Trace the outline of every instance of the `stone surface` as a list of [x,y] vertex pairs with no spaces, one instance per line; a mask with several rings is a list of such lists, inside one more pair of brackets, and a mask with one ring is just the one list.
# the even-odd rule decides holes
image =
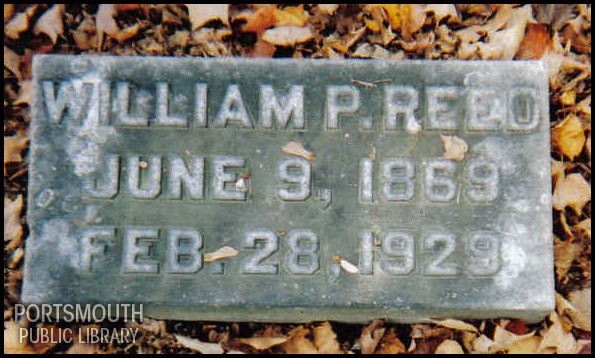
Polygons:
[[519,317],[536,322],[554,308],[547,71],[540,62],[323,61],[61,56],[39,56],[34,59],[34,97],[30,155],[29,224],[22,301],[29,303],[145,303],[145,314],[166,318],[247,321],[285,321],[332,320],[361,322],[380,317],[403,322],[448,317]]

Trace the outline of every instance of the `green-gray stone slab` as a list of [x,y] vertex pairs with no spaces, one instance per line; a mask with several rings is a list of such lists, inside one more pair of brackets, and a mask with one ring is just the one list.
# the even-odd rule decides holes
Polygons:
[[[478,318],[516,317],[536,322],[554,308],[554,295],[547,71],[541,62],[524,62],[260,60],[81,56],[38,56],[34,59],[28,216],[31,236],[27,239],[23,298],[24,303],[144,303],[145,313],[156,317],[187,320],[284,321],[334,320],[361,323],[378,317],[406,323],[444,317]],[[192,273],[168,272],[166,241],[170,229],[194,229],[202,234],[201,256],[228,245],[239,251],[239,255],[207,263]],[[295,85],[302,85],[305,129],[264,128],[259,118],[261,85],[271,85],[279,97]],[[190,124],[182,127],[157,126],[153,118],[147,127],[122,126],[116,122],[124,107],[117,108],[117,81],[132,85],[132,113],[155,117],[156,82],[169,84],[169,114],[186,114]],[[284,158],[300,158],[283,152],[282,147],[294,140],[312,152],[310,196],[304,201],[283,201],[277,187],[293,187],[282,182],[275,170]],[[444,202],[432,201],[432,178],[425,169],[445,152],[439,135],[456,135],[469,145],[463,162],[452,161],[455,196]],[[139,154],[145,161],[151,153],[163,157],[161,190],[157,198],[137,199],[127,191],[127,158]],[[169,198],[169,157],[178,156],[188,163],[192,154],[204,157],[204,198],[192,199],[185,187],[181,199]],[[92,96],[99,82],[110,83],[111,109],[104,113],[95,96],[82,110],[82,119],[76,119],[76,109],[68,109],[52,123],[47,103],[51,91],[43,89],[43,83],[54,83],[54,96],[59,97],[58,82],[71,83],[73,103],[85,98],[85,82]],[[412,87],[420,105],[413,112],[422,130],[411,124],[406,131],[399,120],[395,130],[386,130],[384,94],[391,86]],[[224,185],[227,190],[247,190],[245,202],[213,199],[213,160],[219,156],[243,157],[244,169],[225,169],[239,182]],[[83,193],[83,181],[104,171],[106,155],[120,155],[119,192],[112,198],[95,198]],[[342,85],[359,91],[360,109],[339,116],[339,130],[328,130],[327,87]],[[253,128],[242,128],[238,121],[230,121],[226,128],[216,127],[215,120],[230,84],[237,84]],[[391,186],[389,191],[407,199],[389,202],[382,190],[381,166],[384,160],[403,157],[412,164],[413,174],[407,178],[404,166],[388,173],[413,184],[412,198],[408,199],[404,184]],[[157,229],[158,238],[138,242],[141,251],[151,245],[150,256],[128,253],[133,263],[124,268],[123,238],[134,228]],[[246,242],[246,233],[264,229],[273,231],[278,247],[267,259],[250,267],[249,259],[264,252],[262,239],[259,250]],[[207,84],[207,128],[202,128],[194,122],[196,83]],[[317,246],[303,236],[292,250],[289,240],[291,231],[308,230],[316,236]],[[83,233],[102,228],[115,232],[112,239],[83,240]],[[363,157],[372,165],[371,192],[362,187]],[[437,100],[428,108],[432,88],[439,88]],[[447,196],[449,187],[435,188],[438,198]],[[337,102],[349,107],[350,96],[342,96]],[[133,272],[147,262],[149,273]],[[432,129],[429,116],[436,116],[438,128]],[[395,238],[382,238],[389,232],[402,233]],[[402,91],[395,98],[410,103]],[[146,185],[147,175],[143,168],[140,182]],[[497,181],[479,183],[497,174]],[[362,246],[367,232],[372,241]],[[446,87],[454,88],[451,101]],[[359,273],[344,262],[359,266]],[[274,273],[250,273],[250,269]],[[440,170],[435,175],[452,175]],[[183,239],[178,245],[193,243]],[[237,103],[228,110],[238,111]]]

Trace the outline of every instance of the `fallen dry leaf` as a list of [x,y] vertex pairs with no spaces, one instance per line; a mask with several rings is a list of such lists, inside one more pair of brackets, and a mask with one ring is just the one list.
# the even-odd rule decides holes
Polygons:
[[510,345],[507,350],[507,353],[512,354],[534,354],[538,353],[540,344],[543,338],[536,336],[532,336],[530,337],[526,337],[525,339],[519,340]]
[[241,29],[246,32],[251,32],[260,33],[268,28],[273,26],[277,21],[276,14],[277,9],[275,5],[270,5],[262,8],[253,13],[246,16],[246,23]]
[[371,354],[375,352],[378,344],[384,335],[385,332],[385,328],[383,328],[384,320],[374,320],[371,324],[363,328],[359,338],[358,339],[360,346],[362,354]]
[[204,262],[209,263],[218,260],[237,256],[239,253],[237,250],[232,247],[226,246],[225,246],[212,253],[205,253],[203,258]]
[[263,351],[284,343],[289,339],[285,336],[283,337],[262,337],[240,338],[236,339],[229,343],[232,346],[234,346],[238,343],[247,345],[258,351]]
[[319,354],[339,354],[343,353],[341,349],[337,340],[337,336],[333,330],[332,326],[327,320],[321,324],[313,329],[313,336],[314,344],[317,349]]
[[21,152],[27,145],[28,139],[29,139],[27,135],[22,133],[23,132],[19,132],[14,136],[4,137],[4,174],[6,177],[6,164],[12,162],[21,162],[22,160]]
[[99,350],[98,345],[96,344],[79,342],[79,340],[78,339],[74,339],[74,343],[66,352],[66,354],[97,354]]
[[444,319],[446,320],[437,321],[433,320],[432,323],[436,324],[436,325],[461,331],[467,331],[477,333],[479,333],[476,327],[471,324],[459,320],[453,319]]
[[302,326],[300,326],[289,332],[287,341],[280,346],[284,353],[291,354],[317,354],[318,351],[314,343],[307,338],[311,334],[310,330]]
[[579,246],[574,244],[570,241],[563,241],[555,237],[554,244],[554,253],[556,272],[556,276],[561,282],[565,282],[568,278],[566,275],[572,266],[573,263],[580,253],[581,249]]
[[311,151],[306,150],[300,142],[288,142],[283,148],[282,146],[282,151],[288,154],[298,156],[303,158],[309,161],[313,161],[315,158],[314,153],[310,152]]
[[5,35],[10,38],[14,40],[19,39],[21,33],[22,33],[29,29],[30,24],[29,23],[31,17],[35,12],[37,8],[37,5],[27,7],[26,11],[19,13],[15,16],[7,23],[5,24],[4,31]]
[[519,46],[519,49],[515,56],[515,59],[540,59],[552,45],[552,41],[548,33],[548,28],[543,24],[528,24],[525,36]]
[[32,81],[29,81],[23,80],[18,83],[20,87],[18,96],[13,103],[15,105],[24,104],[28,104],[31,102],[32,94]]
[[[8,197],[4,197],[4,242],[10,241],[17,242],[21,240],[22,232],[22,227],[20,221],[20,215],[22,210],[23,204],[23,199],[22,195],[18,195],[14,201],[10,200]],[[13,246],[18,246],[18,244],[14,244]]]
[[565,207],[569,206],[579,215],[585,204],[591,200],[591,189],[589,184],[580,173],[574,173],[569,175],[562,180],[559,181],[554,190],[552,201],[553,207],[557,210],[564,210]]
[[229,4],[184,4],[188,7],[189,19],[192,25],[192,30],[198,29],[203,26],[207,23],[213,20],[219,20],[225,25],[229,26]]
[[106,34],[112,37],[116,36],[119,30],[116,22],[114,18],[116,11],[114,4],[100,4],[96,16],[96,21],[97,43],[97,47],[100,48],[103,41],[103,35]]
[[358,274],[360,271],[358,267],[357,266],[342,258],[337,256],[335,260],[339,263],[341,268],[347,272],[351,274]]
[[454,4],[427,4],[423,11],[427,14],[433,13],[436,18],[437,23],[441,21],[442,19],[447,18],[458,20],[459,15]]
[[313,35],[312,31],[310,27],[284,26],[273,28],[265,31],[262,36],[263,40],[269,43],[280,46],[292,46],[299,43],[303,43],[308,41],[312,39]]
[[339,4],[318,4],[317,7],[323,14],[329,15],[333,15],[337,10],[339,6]]
[[423,6],[419,4],[376,4],[374,5],[367,5],[371,12],[374,7],[380,7],[385,11],[392,30],[400,31],[403,38],[407,41],[412,41],[412,35],[418,32],[424,24],[426,16]]
[[468,146],[466,142],[462,139],[456,136],[452,136],[440,135],[441,140],[442,140],[445,152],[443,158],[447,160],[462,161],[464,160],[465,155],[468,150]]
[[543,335],[543,339],[538,349],[541,351],[550,347],[555,349],[557,354],[572,354],[577,353],[577,343],[571,332],[566,331],[563,326],[557,313],[556,312],[552,312],[549,317],[552,324]]
[[494,352],[496,345],[497,346],[495,342],[488,338],[486,335],[482,334],[474,340],[472,344],[473,348],[471,351],[474,353],[484,354],[493,353],[493,350]]
[[286,7],[281,10],[275,8],[274,17],[275,15],[275,26],[297,26],[301,27],[307,24],[309,16],[307,12],[303,10],[303,5],[295,7]]
[[492,349],[493,353],[501,351],[507,351],[511,346],[517,342],[522,341],[535,335],[534,331],[526,334],[520,335],[515,334],[507,330],[500,325],[496,325],[494,333],[494,339],[495,345]]
[[20,340],[20,330],[22,327],[14,321],[4,321],[4,354],[34,354],[35,352],[32,348],[27,345],[27,340]]
[[572,160],[574,160],[581,153],[586,140],[582,124],[579,118],[575,114],[570,114],[565,120],[552,129],[552,143],[565,155]]
[[527,5],[513,10],[512,16],[508,22],[506,28],[488,34],[489,40],[487,43],[480,43],[478,47],[479,56],[483,59],[491,59],[512,60],[517,52],[524,37],[526,25],[532,14],[531,5]]
[[436,349],[435,354],[464,354],[464,352],[461,346],[457,341],[453,340],[444,340]]
[[203,354],[222,354],[224,351],[221,346],[217,343],[209,343],[200,341],[200,340],[188,337],[182,335],[174,334],[177,341],[180,345],[184,347]]
[[406,353],[406,348],[402,341],[397,337],[394,327],[391,327],[386,334],[383,335],[374,353],[377,354],[399,354]]
[[20,68],[21,62],[21,57],[14,52],[8,47],[4,46],[4,67],[10,71],[19,79],[21,79],[21,72]]
[[63,34],[64,30],[62,18],[65,10],[65,4],[55,4],[42,15],[37,22],[35,26],[33,31],[35,35],[39,35],[41,33],[45,34],[51,39],[53,44],[56,44],[58,37]]
[[4,4],[4,23],[11,19],[14,14],[15,9],[14,4]]
[[572,320],[573,325],[578,328],[586,331],[591,332],[591,288],[587,288],[578,291],[574,291],[569,294],[569,298],[570,302],[575,309],[575,311],[571,311],[569,314]]

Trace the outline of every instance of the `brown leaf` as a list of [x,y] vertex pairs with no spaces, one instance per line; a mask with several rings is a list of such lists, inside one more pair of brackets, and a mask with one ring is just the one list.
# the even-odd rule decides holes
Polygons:
[[266,350],[278,345],[285,343],[288,339],[288,337],[285,336],[281,337],[262,337],[240,338],[236,339],[229,343],[231,347],[239,345],[238,344],[242,345],[247,345],[259,352]]
[[555,237],[554,244],[554,256],[555,260],[556,274],[558,278],[561,282],[565,282],[566,275],[571,267],[575,259],[580,253],[580,246],[576,245],[569,241],[563,241]]
[[466,153],[468,150],[468,146],[466,142],[462,139],[458,137],[454,136],[450,136],[440,135],[441,140],[442,140],[445,152],[442,159],[458,161],[463,161]]
[[184,347],[203,354],[222,354],[224,351],[218,343],[209,343],[200,341],[200,340],[188,337],[182,335],[174,334],[176,340],[180,345]]
[[32,81],[28,81],[24,80],[19,82],[20,87],[18,96],[13,103],[14,105],[25,104],[30,104],[32,97]]
[[27,7],[26,11],[19,13],[14,17],[5,25],[4,30],[5,35],[10,38],[15,40],[19,38],[20,34],[28,30],[30,25],[29,21],[31,17],[35,12],[37,8],[37,5]]
[[267,42],[271,44],[282,46],[292,46],[299,43],[303,43],[309,41],[313,38],[312,30],[308,27],[287,26],[283,26],[266,30],[263,34],[262,39]]
[[246,18],[247,22],[241,29],[246,32],[251,32],[260,33],[268,28],[273,26],[277,20],[275,15],[277,10],[276,6],[272,5],[268,5],[260,9]]
[[582,124],[579,118],[575,114],[570,114],[565,120],[552,129],[552,142],[562,153],[572,160],[578,156],[581,152],[586,140]]
[[444,340],[436,349],[435,354],[464,354],[464,352],[461,346],[457,341],[453,340]]
[[314,153],[310,152],[311,151],[306,150],[300,142],[289,142],[284,146],[282,147],[282,151],[285,153],[301,157],[309,161],[314,161],[315,157]]
[[394,327],[391,327],[388,331],[382,338],[379,343],[377,348],[374,353],[377,354],[400,354],[406,352],[406,347],[402,342],[397,336]]
[[32,348],[27,345],[27,340],[23,339],[22,341],[20,338],[20,330],[22,327],[14,321],[4,321],[4,354],[32,354],[36,353]]
[[21,69],[20,71],[21,61],[21,57],[14,52],[6,46],[4,46],[4,67],[13,73],[18,79],[22,79]]
[[573,354],[577,352],[577,343],[571,332],[566,331],[563,326],[557,313],[554,312],[550,314],[550,321],[552,321],[552,325],[547,329],[543,335],[543,339],[538,349],[541,351],[549,347],[555,348],[557,354]]
[[12,241],[11,246],[14,247],[18,246],[18,242],[21,240],[22,234],[22,227],[20,221],[20,215],[22,210],[23,204],[23,199],[22,195],[18,195],[14,201],[10,200],[8,197],[4,197],[4,242]]
[[478,333],[478,331],[476,327],[471,324],[459,320],[453,319],[444,319],[446,320],[436,321],[432,321],[432,324],[433,323],[440,326],[457,330],[462,331],[466,331]]
[[514,319],[505,325],[505,329],[508,331],[513,333],[517,335],[522,335],[527,333],[527,327],[525,323],[522,319]]
[[569,175],[558,183],[555,188],[552,200],[553,207],[557,210],[564,210],[565,207],[569,206],[579,215],[585,204],[591,200],[591,190],[589,183],[578,173],[574,173]]
[[4,175],[7,175],[6,168],[6,164],[12,162],[21,162],[22,160],[21,152],[27,145],[28,139],[29,139],[27,135],[22,133],[23,132],[19,132],[14,136],[8,137],[4,137]]
[[203,261],[207,263],[226,258],[234,257],[238,255],[239,253],[237,250],[232,247],[226,246],[225,246],[213,252],[207,253],[204,254],[204,256]]
[[509,354],[534,354],[538,353],[540,344],[543,338],[536,336],[532,336],[515,342],[508,347],[507,352]]
[[454,4],[429,4],[424,8],[424,12],[427,14],[433,13],[436,18],[436,23],[440,22],[443,18],[450,18],[449,22],[454,19],[455,20],[459,20],[459,15]]
[[384,322],[383,320],[374,320],[371,324],[363,328],[359,338],[358,339],[362,354],[371,354],[375,352],[378,344],[384,335],[385,331],[385,328],[383,328]]
[[74,339],[74,343],[66,352],[66,354],[97,354],[99,350],[97,344],[79,342],[79,340],[78,339]]
[[220,20],[224,24],[229,26],[229,4],[184,4],[188,7],[189,19],[192,25],[191,29],[194,30],[199,28],[203,26],[209,22],[213,20]]
[[106,34],[112,37],[116,36],[119,30],[116,22],[114,18],[116,11],[114,4],[100,4],[97,11],[96,20],[97,43],[97,47],[100,48],[103,41],[103,35]]
[[578,328],[586,331],[591,332],[591,288],[587,288],[578,291],[574,291],[569,294],[569,299],[575,310],[570,312],[570,316],[572,320],[573,325]]
[[45,34],[51,39],[53,44],[56,44],[58,37],[63,34],[64,29],[63,26],[62,16],[65,10],[65,4],[55,4],[42,15],[37,22],[33,30],[34,34],[38,35],[41,33]]
[[276,47],[264,41],[259,37],[253,48],[247,53],[246,57],[257,58],[271,58],[274,54],[276,50]]
[[526,25],[531,16],[531,5],[524,6],[513,10],[512,16],[508,22],[506,28],[488,34],[489,39],[488,43],[480,43],[478,47],[479,54],[482,59],[491,59],[512,60],[514,56],[518,51],[521,42],[524,37]]
[[314,344],[317,349],[319,354],[339,354],[343,353],[341,349],[337,340],[337,337],[332,328],[331,324],[327,321],[318,326],[313,329],[313,334]]
[[289,333],[287,341],[280,346],[284,353],[291,354],[314,354],[319,353],[314,343],[307,338],[311,333],[309,329],[308,329],[303,326],[299,326],[291,331]]
[[552,41],[548,33],[548,28],[543,24],[528,24],[525,36],[519,46],[519,49],[515,56],[515,59],[540,59],[552,45]]

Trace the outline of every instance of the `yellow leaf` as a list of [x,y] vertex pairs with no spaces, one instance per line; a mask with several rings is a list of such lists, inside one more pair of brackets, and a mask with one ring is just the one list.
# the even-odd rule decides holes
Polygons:
[[20,325],[13,321],[4,321],[4,354],[33,354],[36,352],[28,346],[26,339],[20,340],[20,329],[23,329]]
[[282,46],[292,46],[298,43],[306,42],[312,39],[313,35],[311,29],[308,27],[286,26],[278,27],[266,30],[261,38],[265,41],[272,44]]
[[560,100],[563,105],[567,106],[571,106],[575,104],[576,98],[576,93],[574,90],[570,90],[565,92],[560,96]]
[[364,20],[367,28],[374,33],[379,33],[381,29],[381,27],[376,21],[369,19],[365,18]]
[[331,324],[327,321],[318,326],[313,329],[314,344],[317,348],[319,354],[339,354],[343,353],[341,349],[337,340],[337,337],[332,328]]
[[575,114],[570,114],[566,119],[555,127],[552,131],[552,140],[555,146],[556,146],[560,149],[562,153],[572,160],[580,154],[584,145],[586,140],[582,124],[579,118]]
[[39,35],[41,33],[45,34],[51,38],[53,44],[56,44],[58,37],[62,34],[64,30],[63,25],[62,16],[65,10],[65,4],[56,4],[48,10],[40,17],[35,26],[33,31],[35,35]]
[[382,320],[375,320],[369,325],[363,328],[358,341],[360,345],[362,354],[370,354],[374,353],[379,342],[383,336],[385,332],[385,328],[381,328],[384,323]]
[[457,341],[453,340],[444,340],[436,349],[435,354],[464,354],[464,352],[461,346]]
[[446,320],[438,321],[432,321],[432,324],[433,323],[440,326],[457,330],[462,331],[466,331],[478,333],[478,331],[476,327],[471,324],[459,320],[453,319],[444,319]]
[[[22,231],[22,227],[20,221],[20,214],[22,210],[23,204],[23,197],[19,194],[14,201],[13,201],[6,197],[4,197],[4,241],[17,241],[21,239]],[[10,246],[19,246],[15,244]]]
[[225,24],[225,25],[229,25],[229,16],[228,12],[229,8],[229,4],[184,4],[187,6],[189,14],[189,19],[192,25],[192,31],[203,26],[207,23],[213,20],[219,20]]
[[540,344],[539,349],[541,351],[548,348],[554,348],[558,354],[572,354],[576,353],[577,347],[577,343],[571,332],[565,330],[556,312],[552,312],[550,315],[550,319],[553,323],[547,330],[543,336],[543,340]]
[[303,10],[303,5],[296,7],[287,7],[281,10],[275,9],[274,15],[276,19],[275,26],[304,26],[308,21],[308,13]]
[[586,331],[591,332],[591,288],[587,288],[579,291],[574,291],[569,294],[569,298],[570,302],[575,309],[575,311],[569,314],[572,320],[574,326],[581,329]]
[[569,206],[579,215],[585,204],[591,200],[591,189],[589,183],[578,173],[573,173],[558,182],[555,188],[552,200],[553,207],[558,210],[562,211],[565,207]]
[[24,12],[19,13],[15,16],[5,25],[4,30],[5,35],[10,38],[15,40],[19,38],[21,33],[29,29],[30,24],[29,23],[31,17],[37,9],[37,5],[35,5],[30,7]]
[[204,259],[203,257],[204,262],[209,263],[218,260],[237,256],[239,252],[235,249],[233,247],[225,246],[221,248],[214,252],[204,254]]
[[4,4],[4,23],[11,19],[14,14],[14,9],[15,11],[14,4]]
[[508,349],[507,352],[510,354],[534,354],[538,353],[540,343],[541,343],[542,339],[541,337],[531,336],[513,343]]
[[567,241],[563,241],[555,237],[554,244],[554,252],[556,272],[558,279],[563,280],[571,267],[573,262],[580,252],[580,247],[571,243],[573,242]]
[[319,353],[314,343],[307,338],[311,334],[310,330],[302,326],[300,326],[289,332],[289,337],[286,342],[281,345],[281,347],[285,353],[290,354],[314,354]]
[[460,161],[464,160],[465,153],[468,151],[468,146],[466,142],[462,139],[458,137],[454,136],[450,136],[440,135],[441,140],[442,140],[445,152],[443,156],[444,159],[449,160]]

